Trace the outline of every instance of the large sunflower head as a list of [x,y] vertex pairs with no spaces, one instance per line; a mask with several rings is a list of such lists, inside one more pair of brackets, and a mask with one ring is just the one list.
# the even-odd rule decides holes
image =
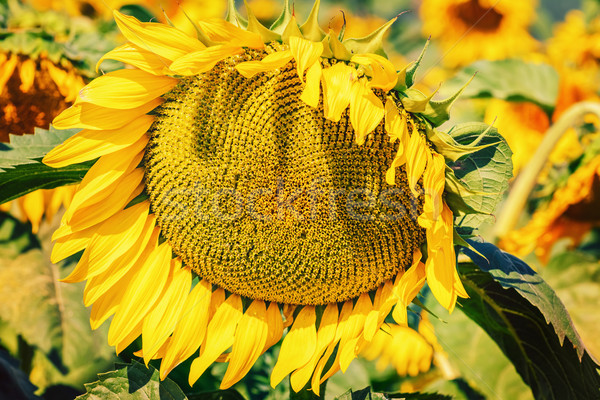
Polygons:
[[132,66],[100,76],[81,90],[75,104],[54,119],[55,128],[84,128],[43,158],[46,164],[57,167],[98,158],[82,182],[55,235],[54,262],[83,250],[81,260],[66,281],[87,281],[83,302],[92,306],[91,319],[94,329],[113,314],[108,340],[119,352],[141,334],[143,359],[161,358],[161,377],[187,358],[194,357],[189,378],[192,385],[215,360],[230,363],[221,386],[227,388],[243,377],[262,353],[280,340],[288,326],[270,382],[275,385],[291,372],[291,386],[298,391],[310,381],[313,389],[339,369],[345,370],[391,312],[397,323],[406,325],[406,308],[426,281],[439,302],[451,312],[458,297],[466,297],[455,266],[453,212],[444,198],[466,192],[446,163],[483,147],[457,144],[451,136],[435,128],[448,118],[447,109],[456,97],[437,102],[410,87],[418,62],[398,72],[384,55],[381,38],[394,19],[366,38],[349,39],[321,30],[317,22],[318,0],[307,20],[300,25],[288,6],[270,29],[260,24],[249,9],[247,22],[232,7],[228,18],[198,21],[198,37],[192,37],[169,25],[142,22],[115,11],[115,21],[128,42],[103,56]]
[[528,54],[537,47],[537,43],[529,33],[528,28],[534,20],[537,0],[530,0],[507,2],[487,0],[423,0],[420,10],[420,14],[423,21],[423,32],[440,42],[444,56],[443,62],[450,67],[465,65],[478,59],[488,59],[493,60]]

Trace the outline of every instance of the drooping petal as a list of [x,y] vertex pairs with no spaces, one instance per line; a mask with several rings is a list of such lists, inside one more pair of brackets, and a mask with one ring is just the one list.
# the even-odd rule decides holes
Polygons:
[[19,69],[19,74],[21,82],[19,89],[24,93],[28,92],[33,85],[34,81],[36,68],[36,62],[32,59],[26,59],[20,64]]
[[139,271],[133,279],[124,296],[120,306],[116,312],[109,329],[108,338],[109,345],[113,345],[124,339],[130,332],[146,315],[157,301],[167,281],[172,252],[170,245],[165,242],[157,247],[155,251],[150,255],[144,264],[140,266]]
[[267,320],[267,309],[265,303],[260,300],[253,300],[239,322],[232,349],[229,359],[229,365],[221,383],[220,389],[227,389],[244,377],[262,353],[262,351],[267,341],[269,328]]
[[166,76],[156,76],[141,70],[128,69],[114,71],[101,76],[95,79],[79,91],[79,97],[76,103],[91,103],[98,106],[116,109],[133,109],[147,104],[151,102],[173,88],[180,80]]
[[200,346],[204,340],[209,320],[209,307],[211,303],[211,286],[209,282],[205,280],[201,280],[192,290],[188,296],[179,320],[170,340],[165,354],[161,362],[160,371],[161,379],[164,379],[170,372],[174,368],[180,363],[192,355]]
[[353,55],[350,61],[363,65],[371,66],[372,78],[369,83],[371,88],[379,88],[387,92],[391,90],[396,86],[397,80],[397,76],[396,69],[390,61],[381,55],[366,53],[368,54]]
[[384,107],[380,99],[368,88],[366,80],[360,80],[353,85],[353,89],[350,98],[350,120],[355,132],[355,138],[358,145],[363,145],[368,134],[376,128],[384,117]]
[[220,61],[228,57],[242,53],[243,51],[242,47],[234,45],[219,45],[215,46],[212,46],[205,49],[190,53],[178,59],[171,64],[170,70],[177,74],[190,76],[191,75],[197,75],[209,71]]
[[166,285],[165,289],[161,295],[159,300],[143,321],[142,337],[144,362],[147,364],[157,353],[176,327],[191,287],[192,279],[191,270],[187,267],[182,267],[180,259],[175,259],[171,261],[171,276]]
[[2,92],[6,84],[12,75],[18,63],[18,56],[13,53],[8,59],[3,53],[1,56],[4,60],[0,65],[0,93]]
[[113,14],[118,27],[125,37],[134,44],[163,58],[173,61],[186,54],[205,48],[205,46],[197,39],[191,37],[179,30],[166,24],[156,23],[143,23],[133,17],[125,15],[114,9]]
[[281,312],[277,303],[271,302],[267,310],[268,336],[264,347],[262,353],[263,353],[280,340],[283,335],[283,323],[282,316]]
[[74,254],[86,248],[97,228],[96,226],[82,231],[75,232],[57,239],[53,247],[50,259],[52,263],[57,263],[65,258]]
[[306,76],[306,84],[304,89],[300,97],[301,100],[308,105],[314,108],[317,108],[319,103],[320,97],[320,85],[321,81],[322,69],[320,62],[315,62],[308,70]]
[[60,113],[52,122],[55,128],[60,129],[66,129],[77,128],[97,130],[113,130],[121,127],[156,108],[163,102],[163,98],[157,98],[149,102],[138,107],[130,109],[122,110],[104,107],[89,103],[80,103],[74,105]]
[[217,43],[221,43],[257,49],[264,49],[264,44],[260,35],[238,27],[231,23],[219,18],[210,18],[210,19],[198,21],[198,26],[206,35],[210,40]]
[[243,315],[241,296],[232,293],[227,300],[219,306],[208,325],[205,340],[200,350],[200,356],[193,361],[190,368],[189,383],[191,387],[210,365],[226,350],[233,345],[236,328]]
[[277,362],[273,369],[270,382],[272,387],[277,386],[284,377],[296,369],[302,367],[310,361],[316,350],[317,338],[317,334],[315,325],[316,321],[316,316],[314,306],[304,306],[297,316],[290,330],[283,340]]
[[301,390],[307,383],[310,379],[315,369],[317,363],[324,352],[334,339],[338,320],[338,310],[337,303],[329,303],[325,309],[322,316],[317,333],[317,341],[316,350],[308,363],[294,371],[289,379],[293,390],[297,392]]
[[349,105],[352,92],[352,87],[356,81],[357,77],[357,71],[353,68],[343,63],[337,63],[332,67],[323,69],[322,73],[323,89],[324,114],[325,118],[338,123],[342,114]]
[[135,143],[145,134],[152,124],[155,116],[143,115],[121,128],[106,131],[86,130],[79,132],[68,139],[62,144],[54,148],[49,154],[44,157],[44,163],[54,168],[59,168],[73,164],[95,159],[99,157],[122,149]]
[[160,229],[156,225],[156,217],[152,214],[148,216],[141,233],[137,239],[132,242],[130,247],[122,255],[109,265],[100,273],[89,278],[84,291],[84,305],[88,306],[94,302],[111,288],[126,274],[133,269],[143,264],[157,246]]
[[270,71],[280,68],[292,60],[293,56],[289,50],[285,50],[283,51],[279,51],[268,55],[261,60],[253,61],[248,61],[240,63],[235,66],[236,70],[246,78],[251,78],[258,73]]
[[170,65],[172,61],[162,57],[154,53],[132,43],[128,42],[110,51],[102,56],[96,65],[96,69],[98,72],[99,67],[103,61],[107,59],[119,61],[128,64],[148,73],[156,75],[164,75],[168,73]]
[[414,253],[413,263],[409,269],[399,278],[394,286],[394,292],[398,301],[394,308],[392,315],[397,324],[402,325],[406,325],[408,321],[407,308],[411,301],[413,300],[424,285],[425,281],[425,266],[421,260],[421,252],[417,249]]
[[416,186],[424,171],[427,164],[428,156],[430,157],[430,152],[425,143],[425,139],[421,135],[418,130],[415,129],[412,133],[409,140],[406,151],[406,164],[409,183],[409,187],[414,196],[417,197],[421,194],[417,193]]
[[304,82],[304,71],[309,68],[314,64],[319,62],[320,57],[323,52],[324,47],[322,42],[315,42],[294,36],[289,38],[289,47],[292,55],[296,61],[298,75],[301,81]]
[[338,353],[337,359],[339,359],[339,366],[344,373],[353,359],[356,358],[358,352],[356,346],[364,328],[364,324],[367,316],[371,310],[373,306],[368,293],[363,293],[358,299],[353,309],[341,338]]
[[61,281],[66,282],[78,282],[89,278],[101,272],[106,268],[110,266],[110,263],[126,252],[131,242],[135,241],[141,233],[147,219],[149,208],[149,203],[143,202],[120,212],[102,223],[92,237],[88,246],[85,251],[76,268],[66,277]]

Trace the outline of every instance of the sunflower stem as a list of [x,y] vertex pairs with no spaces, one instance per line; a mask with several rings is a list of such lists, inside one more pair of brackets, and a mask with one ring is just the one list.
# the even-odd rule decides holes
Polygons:
[[321,399],[325,398],[326,385],[329,380],[325,380],[320,386],[320,395],[316,395],[311,389],[311,385],[310,382],[303,388],[298,392],[295,392],[290,385],[290,400],[312,400]]
[[542,141],[529,162],[524,169],[518,176],[502,209],[498,217],[493,234],[493,240],[496,241],[515,228],[530,195],[537,182],[537,178],[544,167],[553,149],[569,128],[579,121],[587,114],[596,114],[600,119],[600,103],[590,102],[582,102],[574,105],[564,112],[557,122],[552,125],[546,132]]

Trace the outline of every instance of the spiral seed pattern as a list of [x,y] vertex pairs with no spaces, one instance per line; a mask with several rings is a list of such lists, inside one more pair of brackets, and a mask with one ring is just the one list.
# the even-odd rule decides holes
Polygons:
[[[357,146],[347,110],[338,123],[323,119],[322,100],[318,110],[306,105],[299,98],[303,88],[293,62],[277,70],[246,79],[234,69],[236,63],[264,57],[264,51],[247,51],[219,63],[209,72],[182,80],[165,98],[165,102],[156,110],[156,121],[150,131],[150,141],[146,151],[146,188],[163,236],[172,246],[176,254],[200,276],[227,290],[249,298],[292,304],[313,305],[344,301],[374,289],[411,264],[413,251],[425,241],[424,230],[415,222],[422,211],[422,195],[416,200],[409,191],[405,171],[399,167],[396,187],[385,183],[385,174],[397,150],[397,144],[390,143],[381,123],[362,146]],[[323,60],[324,66],[334,61]]]

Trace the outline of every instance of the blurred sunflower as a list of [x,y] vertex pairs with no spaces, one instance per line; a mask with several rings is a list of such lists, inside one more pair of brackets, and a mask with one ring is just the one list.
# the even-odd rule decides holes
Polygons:
[[591,161],[580,167],[569,177],[565,185],[556,191],[547,205],[536,210],[528,224],[520,229],[509,233],[502,240],[501,245],[506,251],[519,255],[524,255],[534,251],[543,263],[547,263],[549,259],[553,245],[561,238],[571,239],[572,245],[577,246],[588,232],[594,227],[600,226],[600,156],[596,156]]
[[[53,11],[40,12],[25,5],[13,2],[3,10],[5,17],[2,23],[3,30],[0,35],[0,142],[8,143],[11,135],[33,134],[36,127],[48,129],[52,119],[74,102],[80,89],[85,85],[84,79],[89,73],[85,70],[88,64],[92,64],[78,48],[77,39],[88,32],[82,29],[93,29],[91,20],[84,19],[75,24],[71,23],[69,17]],[[22,219],[31,221],[33,233],[37,232],[43,218],[51,220],[61,206],[67,206],[74,192],[74,187],[64,187],[55,189],[32,192],[15,200]],[[4,203],[0,207],[4,211],[11,210],[11,203]]]
[[310,381],[313,390],[338,370],[345,370],[366,343],[371,342],[390,311],[397,323],[406,325],[406,308],[426,281],[437,300],[450,312],[466,293],[456,272],[453,213],[444,196],[450,192],[460,197],[465,189],[445,162],[445,156],[474,153],[483,146],[459,145],[447,134],[434,128],[443,122],[455,97],[437,103],[411,87],[414,68],[397,72],[383,54],[381,36],[395,19],[367,38],[345,40],[318,27],[318,0],[306,22],[299,26],[288,5],[270,29],[260,24],[249,8],[246,23],[232,6],[227,20],[211,19],[198,22],[198,39],[168,25],[142,22],[114,11],[116,23],[128,42],[103,56],[135,67],[104,74],[82,89],[75,104],[53,120],[56,128],[85,128],[45,156],[45,164],[58,167],[100,157],[85,176],[54,237],[53,262],[86,249],[67,282],[87,280],[83,302],[92,306],[91,323],[95,329],[114,314],[107,339],[120,352],[141,334],[143,360],[161,358],[160,373],[162,379],[181,362],[195,355],[188,378],[192,385],[214,361],[229,362],[221,387],[228,388],[244,376],[261,354],[281,339],[284,328],[290,325],[270,379],[273,387],[290,373],[292,389],[299,391]]
[[455,67],[468,64],[479,59],[496,60],[526,54],[534,50],[538,45],[537,41],[529,34],[528,29],[535,17],[536,0],[530,0],[507,2],[501,2],[490,0],[423,0],[420,10],[420,15],[423,22],[423,32],[440,42],[443,53],[443,63],[450,67]]

